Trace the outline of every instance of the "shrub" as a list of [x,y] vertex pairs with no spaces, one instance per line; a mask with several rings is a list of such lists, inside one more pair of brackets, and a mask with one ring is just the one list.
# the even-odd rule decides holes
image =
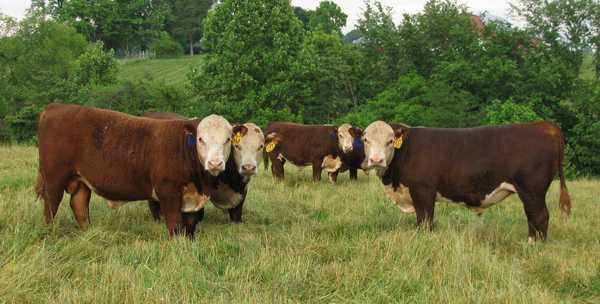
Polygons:
[[78,85],[103,84],[110,84],[115,82],[118,69],[117,63],[114,57],[114,50],[104,51],[104,46],[102,42],[99,42],[88,45],[84,53],[77,59],[77,67],[75,73]]
[[504,102],[497,100],[494,101],[485,108],[487,122],[491,124],[497,124],[516,123],[542,120],[542,118],[535,112],[530,104],[518,104],[509,99]]

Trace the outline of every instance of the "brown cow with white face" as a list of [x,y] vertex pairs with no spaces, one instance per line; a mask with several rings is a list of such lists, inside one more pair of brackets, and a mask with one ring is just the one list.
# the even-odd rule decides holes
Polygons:
[[[225,162],[229,157],[231,146],[232,126],[223,118],[214,114],[201,120],[157,120],[132,116],[118,112],[74,105],[52,104],[45,107],[39,118],[38,128],[39,150],[39,171],[36,192],[44,203],[44,213],[47,224],[53,220],[65,191],[71,195],[71,206],[77,221],[83,229],[89,224],[89,200],[92,191],[113,202],[156,199],[160,201],[170,236],[185,231],[189,238],[193,236],[197,222],[196,211],[200,212],[204,200],[190,197],[187,192],[195,180],[204,180],[225,170]],[[183,201],[198,204],[192,207]]]
[[[228,211],[232,222],[242,222],[243,205],[247,194],[247,187],[251,177],[257,174],[257,168],[263,157],[263,149],[265,140],[263,132],[256,124],[250,123],[246,123],[241,125],[234,125],[231,143],[232,149],[230,157],[226,160],[226,170],[220,173],[216,177],[203,179],[193,188],[198,190],[203,194],[194,196],[197,201],[206,197],[218,208]],[[187,120],[188,118],[174,113],[160,112],[153,112],[144,114],[145,117],[160,119],[172,119]],[[159,220],[161,212],[159,202],[152,199],[149,203],[150,210],[154,219]]]
[[444,200],[465,203],[468,207],[481,210],[500,202],[512,194],[517,193],[523,203],[529,226],[529,242],[546,238],[549,216],[545,200],[546,193],[557,172],[560,179],[560,209],[564,216],[569,216],[571,206],[562,167],[564,141],[560,129],[552,123],[543,122],[462,129],[450,129],[393,127],[383,121],[376,121],[366,128],[363,136],[368,167],[376,169],[386,188],[386,194],[394,199],[401,209],[406,212],[416,211],[417,223],[432,226],[435,201]]

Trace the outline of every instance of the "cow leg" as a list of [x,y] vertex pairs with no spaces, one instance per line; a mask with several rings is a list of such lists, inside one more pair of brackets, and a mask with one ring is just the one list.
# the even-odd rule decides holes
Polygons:
[[236,207],[229,209],[228,210],[231,221],[235,223],[242,223],[243,203],[244,205],[245,198],[245,196],[243,199]]
[[160,208],[165,218],[166,223],[169,235],[171,237],[175,235],[180,234],[184,231],[181,208],[183,204],[181,187],[176,187],[175,185],[168,184],[159,186],[157,193],[159,200]]
[[44,216],[46,224],[50,224],[56,215],[61,202],[65,191],[68,188],[66,184],[67,179],[65,175],[58,177],[49,177],[44,180],[42,199],[44,204]]
[[269,154],[269,155],[271,162],[271,167],[272,175],[278,180],[283,180],[284,178],[284,160],[282,160],[274,156],[275,153],[274,153]]
[[435,203],[436,191],[428,187],[410,187],[409,189],[416,213],[417,219],[417,225],[421,226],[425,225],[427,229],[432,230],[433,228],[433,222]]
[[149,209],[153,219],[156,221],[160,221],[161,213],[160,204],[158,201],[154,200],[148,200],[148,203]]
[[189,239],[193,240],[194,239],[196,227],[199,222],[203,219],[204,215],[204,208],[203,208],[199,210],[200,211],[185,213],[181,213],[186,235]]
[[318,161],[313,161],[312,167],[313,171],[313,181],[316,182],[321,180],[322,166],[322,164],[320,160],[316,160]]
[[78,183],[78,189],[73,193],[71,193],[70,204],[72,210],[75,218],[79,225],[81,229],[86,229],[90,223],[89,214],[89,205],[90,201],[91,193],[90,189],[86,185],[82,183]]
[[545,200],[545,193],[539,193],[517,186],[517,192],[523,204],[524,209],[528,222],[528,242],[532,243],[538,240],[545,240],[547,236],[547,232],[549,219],[549,214]]
[[351,168],[349,169],[350,173],[350,179],[353,180],[357,180],[357,172],[358,170],[354,168]]

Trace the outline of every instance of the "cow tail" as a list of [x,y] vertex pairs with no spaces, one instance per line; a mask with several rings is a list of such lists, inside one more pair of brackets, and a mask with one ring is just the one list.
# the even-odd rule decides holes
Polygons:
[[570,216],[571,210],[571,200],[568,191],[565,179],[563,167],[564,163],[564,151],[565,141],[563,136],[561,136],[560,141],[560,148],[559,152],[558,165],[558,173],[560,181],[560,190],[559,207],[563,218],[566,219]]
[[38,173],[37,180],[35,188],[36,196],[36,200],[43,199],[43,195],[45,191],[45,180],[42,174],[41,175],[41,171],[38,170]]
[[269,162],[269,158],[268,154],[265,150],[264,148],[263,150],[263,160],[264,170],[266,171],[268,170]]

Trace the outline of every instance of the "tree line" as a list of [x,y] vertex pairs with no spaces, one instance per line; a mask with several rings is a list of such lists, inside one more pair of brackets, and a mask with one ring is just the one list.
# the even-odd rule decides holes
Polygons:
[[[568,172],[572,175],[600,175],[600,86],[597,79],[600,72],[600,3],[596,0],[520,0],[513,3],[513,12],[525,21],[522,27],[487,15],[476,16],[466,7],[451,0],[432,0],[417,14],[405,14],[399,23],[394,22],[391,10],[377,1],[367,1],[357,27],[344,36],[347,15],[333,1],[322,1],[314,11],[293,7],[288,0],[222,0],[215,4],[210,1],[42,0],[35,2],[30,17],[19,23],[3,18],[2,29],[9,34],[0,39],[1,80],[9,85],[0,87],[2,102],[0,117],[6,127],[3,136],[9,140],[26,140],[35,134],[30,131],[40,107],[56,99],[140,114],[149,109],[171,111],[194,116],[217,112],[234,121],[252,121],[262,125],[275,119],[308,123],[333,123],[350,122],[361,127],[376,119],[419,126],[444,127],[463,127],[545,119],[558,123],[567,137]],[[173,86],[148,80],[120,81],[115,76],[118,65],[114,60],[114,52],[124,49],[153,47],[170,55],[170,49],[186,48],[203,53],[202,62],[188,71],[189,85]],[[581,77],[582,66],[590,59],[594,71],[591,77]]]

